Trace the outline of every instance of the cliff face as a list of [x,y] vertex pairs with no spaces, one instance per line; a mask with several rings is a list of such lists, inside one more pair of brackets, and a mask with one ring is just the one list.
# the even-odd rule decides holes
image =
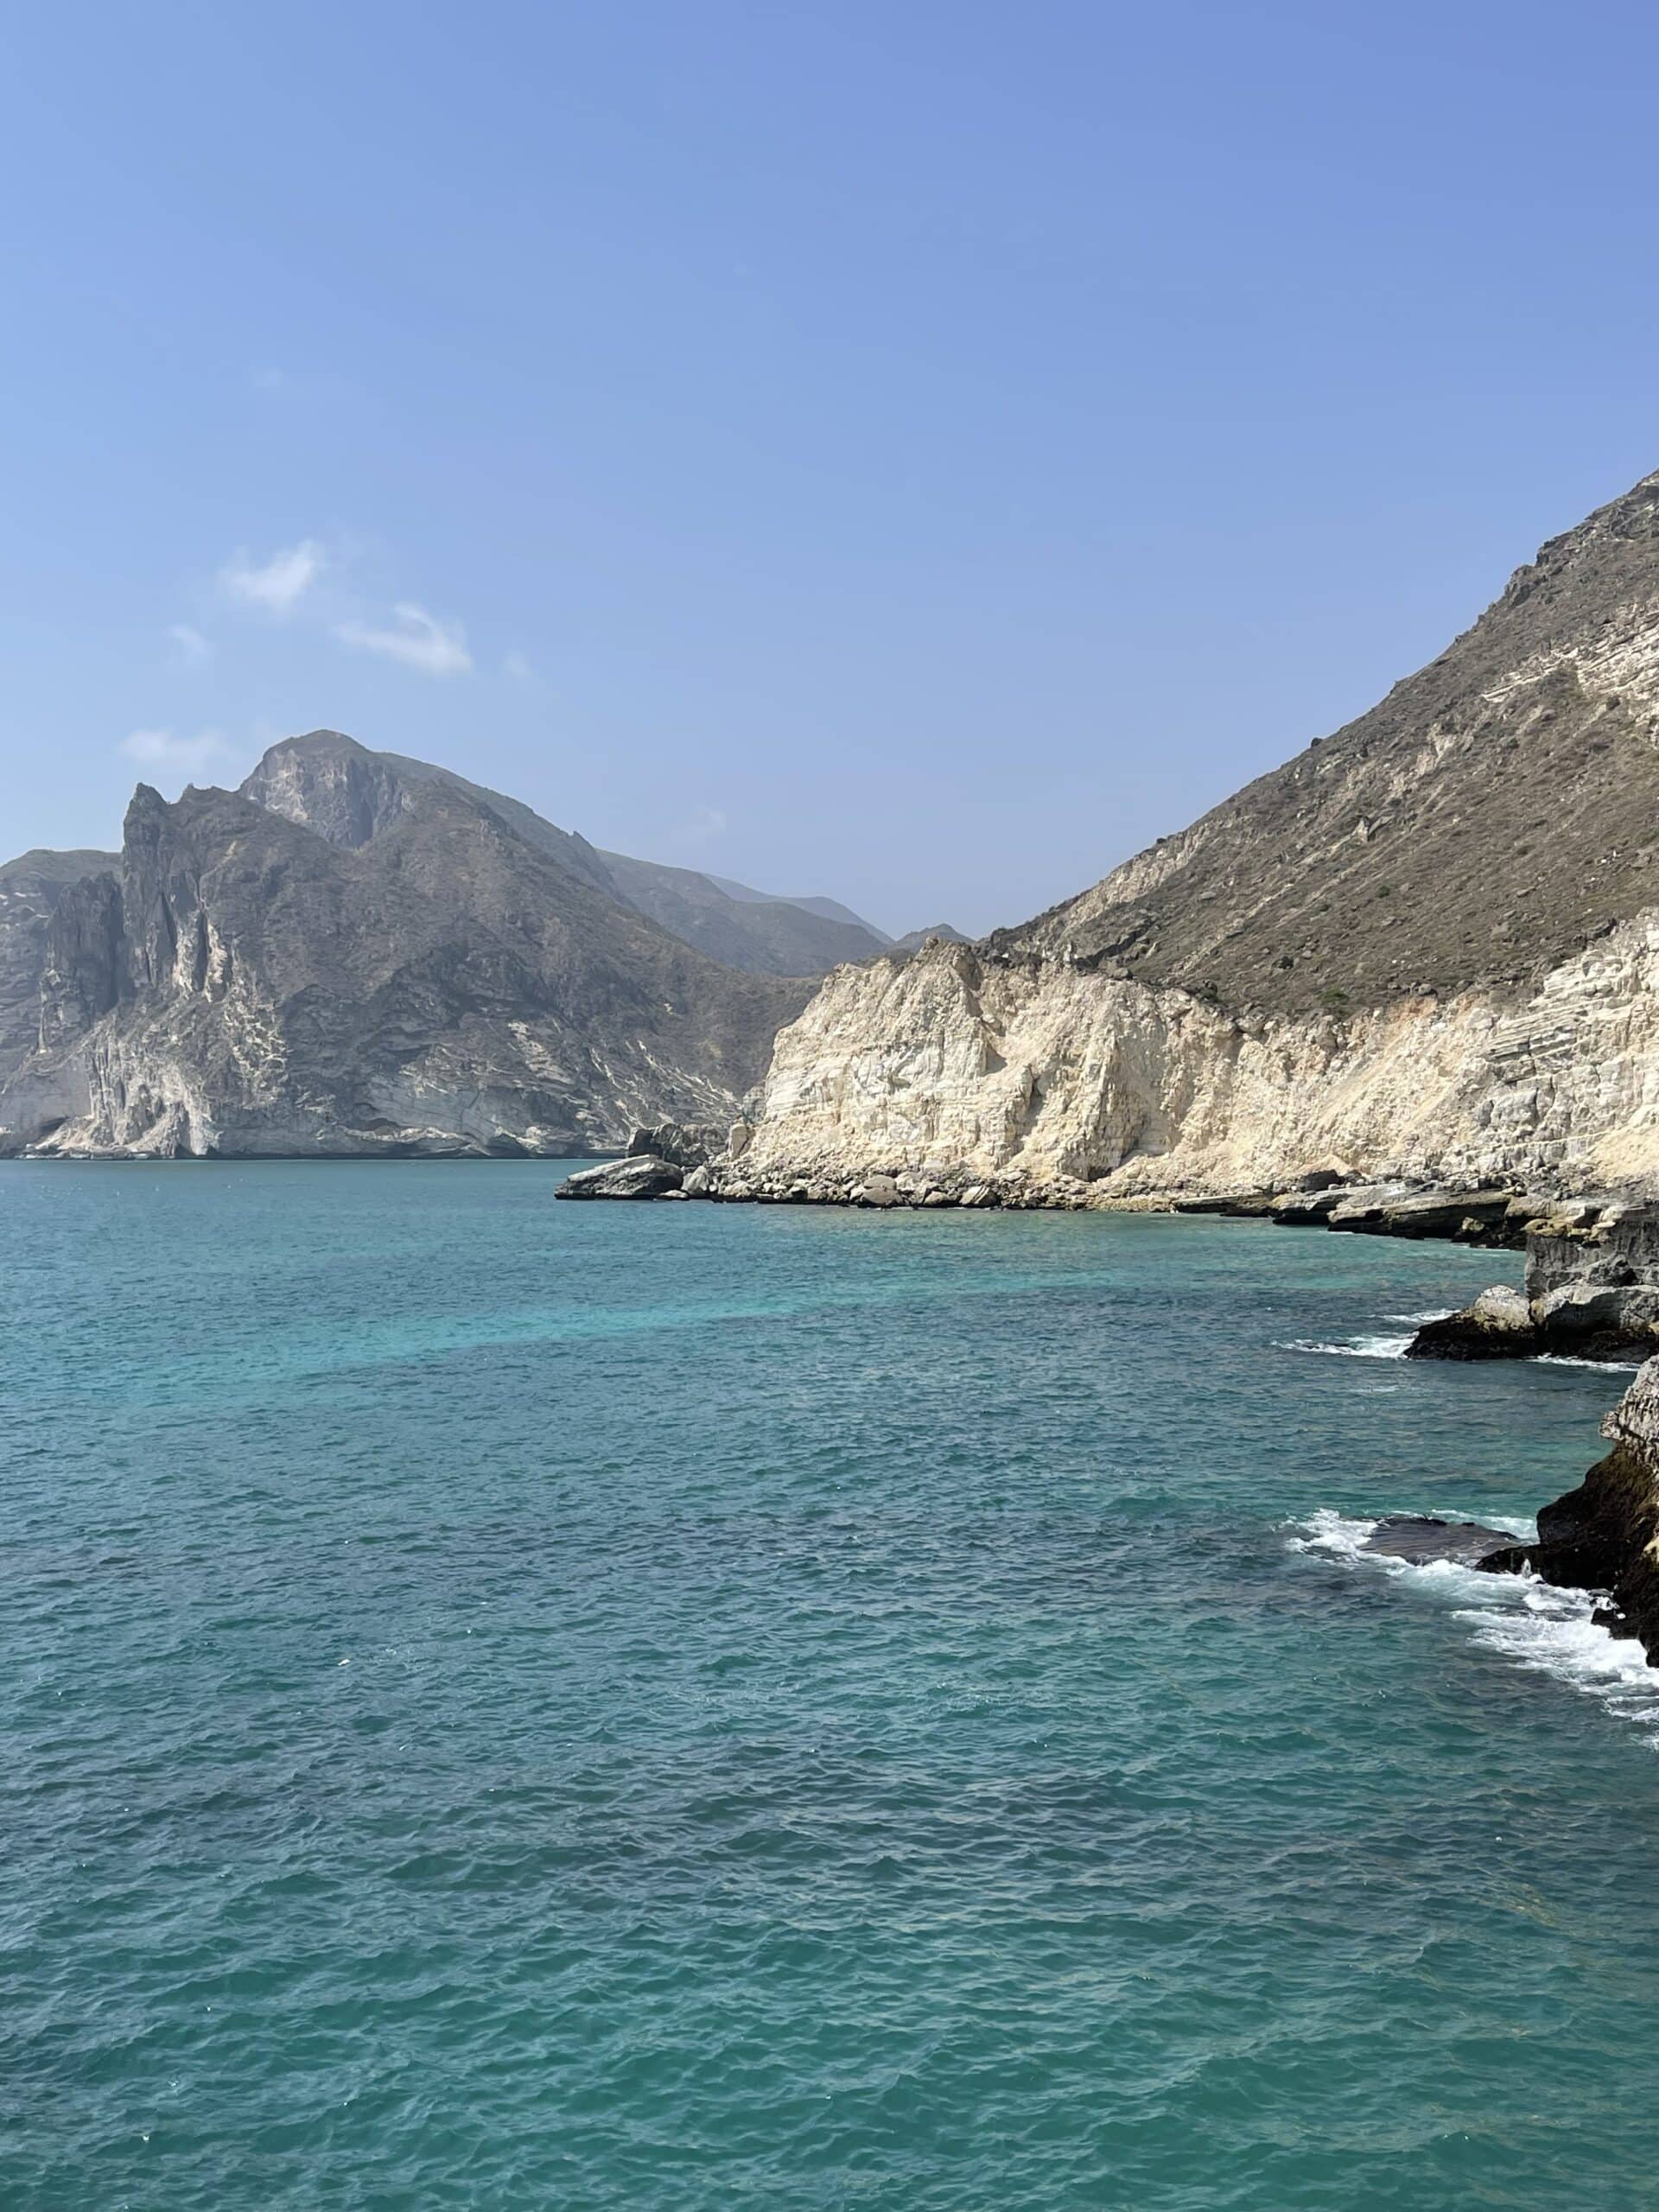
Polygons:
[[118,855],[90,850],[60,852],[33,850],[0,867],[0,1084],[3,1084],[38,1046],[41,976],[52,918],[65,894],[86,878],[117,869]]
[[931,947],[903,968],[885,961],[834,976],[779,1039],[742,1165],[745,1175],[961,1167],[976,1175],[1088,1182],[1098,1197],[1289,1188],[1311,1172],[1469,1186],[1507,1180],[1540,1190],[1659,1183],[1659,913],[1622,926],[1528,988],[1506,987],[1410,999],[1342,1017],[1228,1011],[1185,992],[1096,976],[1054,960],[1000,961],[975,948]]
[[724,1115],[760,1071],[778,1021],[798,1008],[805,987],[722,970],[625,907],[462,791],[435,780],[410,792],[351,849],[232,792],[191,791],[172,806],[141,785],[128,814],[119,877],[91,876],[56,900],[41,969],[38,1043],[0,1091],[10,1141],[50,1152],[234,1154],[441,1151],[565,1153],[620,1146],[635,1122]]
[[1543,549],[1469,633],[1367,715],[1051,913],[972,948],[931,946],[912,961],[836,972],[778,1042],[753,1129],[740,1140],[742,1178],[846,1177],[920,1166],[1090,1185],[1096,1197],[1283,1186],[1313,1169],[1443,1182],[1511,1180],[1543,1189],[1659,1182],[1659,475]]

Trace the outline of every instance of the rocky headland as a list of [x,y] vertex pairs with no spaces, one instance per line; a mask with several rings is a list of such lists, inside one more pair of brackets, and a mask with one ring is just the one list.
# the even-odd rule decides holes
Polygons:
[[906,962],[886,957],[835,971],[778,1037],[765,1079],[709,1173],[725,1197],[906,1190],[1048,1205],[1243,1200],[1306,1188],[1311,1178],[1404,1192],[1500,1191],[1557,1199],[1605,1191],[1659,1192],[1659,844],[1643,830],[1659,805],[1659,475],[1541,549],[1467,633],[1366,715],[1049,913],[972,944],[931,939]]

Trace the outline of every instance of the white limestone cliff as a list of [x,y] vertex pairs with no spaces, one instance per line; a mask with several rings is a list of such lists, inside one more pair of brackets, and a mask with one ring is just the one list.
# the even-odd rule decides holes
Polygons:
[[756,1185],[806,1176],[839,1184],[879,1171],[1018,1179],[1039,1188],[1083,1183],[1097,1203],[1154,1192],[1212,1193],[1286,1187],[1322,1168],[1364,1179],[1478,1185],[1510,1180],[1529,1188],[1659,1187],[1659,908],[1618,927],[1528,987],[1405,999],[1349,1015],[1235,1014],[1184,991],[1101,976],[1056,958],[999,959],[967,946],[933,944],[905,965],[888,962],[837,970],[779,1039],[734,1173]]

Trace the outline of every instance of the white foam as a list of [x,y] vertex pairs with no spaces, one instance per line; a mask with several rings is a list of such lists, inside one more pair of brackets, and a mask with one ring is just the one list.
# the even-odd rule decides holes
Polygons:
[[1343,1357],[1379,1359],[1402,1359],[1412,1339],[1409,1335],[1364,1335],[1345,1343],[1315,1340],[1290,1340],[1278,1348],[1294,1351]]
[[[1294,1352],[1368,1359],[1403,1359],[1415,1331],[1406,1335],[1367,1334],[1345,1341],[1295,1339],[1281,1342],[1276,1348]],[[1636,1371],[1641,1362],[1592,1360],[1559,1354],[1530,1355],[1518,1364],[1554,1366],[1607,1372]],[[1414,1318],[1420,1321],[1443,1318],[1434,1313],[1422,1316],[1388,1315],[1385,1319],[1402,1321]]]
[[1362,1548],[1377,1525],[1376,1520],[1344,1516],[1331,1509],[1319,1509],[1288,1538],[1289,1548],[1299,1551],[1321,1550],[1353,1561],[1361,1557]]
[[[1591,1618],[1603,1600],[1591,1592],[1552,1587],[1533,1574],[1493,1575],[1451,1560],[1419,1564],[1363,1549],[1377,1522],[1323,1509],[1287,1539],[1293,1550],[1323,1554],[1350,1569],[1380,1570],[1417,1592],[1453,1606],[1452,1618],[1471,1631],[1476,1643],[1525,1669],[1566,1682],[1642,1729],[1659,1749],[1659,1671],[1649,1665],[1639,1640],[1615,1637]],[[1535,1523],[1487,1522],[1524,1542],[1535,1540]]]

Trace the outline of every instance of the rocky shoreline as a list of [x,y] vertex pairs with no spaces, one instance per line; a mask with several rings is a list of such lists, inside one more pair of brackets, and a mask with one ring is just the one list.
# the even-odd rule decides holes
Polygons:
[[740,1123],[730,1132],[675,1123],[634,1129],[624,1158],[569,1178],[556,1196],[599,1199],[681,1197],[726,1203],[898,1208],[1198,1212],[1272,1220],[1274,1224],[1521,1248],[1528,1224],[1553,1202],[1509,1187],[1433,1189],[1404,1181],[1363,1182],[1337,1169],[1313,1171],[1287,1190],[1199,1193],[1183,1189],[1127,1196],[1078,1179],[1038,1178],[1023,1170],[983,1174],[964,1167],[913,1167],[899,1161],[851,1175],[748,1169],[745,1164],[748,1124]]

